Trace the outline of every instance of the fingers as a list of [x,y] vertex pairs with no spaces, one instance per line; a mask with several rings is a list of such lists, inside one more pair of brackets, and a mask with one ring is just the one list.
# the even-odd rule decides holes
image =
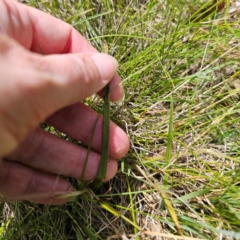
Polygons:
[[[81,147],[66,141],[41,129],[37,129],[37,130],[28,135],[27,139],[23,142],[21,144],[17,150],[5,158],[9,159],[8,160],[21,162],[23,164],[39,170],[84,180],[89,181],[93,180],[97,176],[101,155],[93,151],[88,152],[86,148]],[[109,159],[105,180],[106,181],[110,180],[116,173],[117,169],[117,163],[114,159]],[[86,164],[86,168],[84,169],[85,164]]]
[[[82,148],[48,133],[40,128],[28,135],[27,139],[23,142],[15,152],[8,156],[8,160],[21,162],[23,165],[14,162],[4,161],[4,166],[0,161],[0,192],[6,196],[9,200],[24,199],[40,203],[51,204],[61,204],[68,199],[60,199],[55,197],[58,191],[67,191],[71,192],[73,190],[65,180],[43,172],[43,171],[76,178],[80,179],[83,176],[83,179],[89,181],[94,179],[97,175],[100,159],[100,155],[92,150],[87,157],[87,149]],[[90,138],[97,115],[97,113],[83,104],[79,103],[60,111],[49,119],[50,123],[58,122],[60,126],[65,125],[62,129],[70,135],[83,142],[89,143]],[[114,158],[120,158],[128,152],[129,145],[129,141],[125,133],[118,127],[111,123],[110,132],[110,155]],[[92,144],[92,148],[101,151],[101,134],[102,120],[100,119],[96,127],[96,132]],[[115,174],[117,170],[117,162],[110,158],[108,163],[105,181],[111,179]],[[83,171],[86,159],[87,158],[86,170],[83,175]],[[24,182],[20,179],[24,177]],[[41,171],[34,170],[34,168]]]
[[[102,133],[103,119],[102,117],[98,118],[98,114],[93,110],[87,106],[82,103],[78,103],[63,109],[59,111],[46,120],[49,124],[54,126],[61,131],[65,133],[69,136],[80,141],[94,150],[98,152],[102,152]],[[109,156],[115,159],[122,158],[128,152],[130,144],[127,136],[125,132],[120,128],[111,122],[110,124],[109,141]],[[93,133],[93,128],[96,123],[96,129]],[[93,138],[91,143],[91,138],[92,134],[93,134]]]
[[[121,81],[120,77],[116,74],[115,74],[111,81],[110,86],[110,100],[114,102],[123,103],[124,101],[125,96],[123,87]],[[104,91],[102,90],[98,93],[99,95],[99,96],[103,97]]]
[[[89,42],[70,25],[43,12],[38,10],[16,2],[17,1],[3,0],[0,4],[1,13],[0,18],[0,26],[1,32],[13,38],[14,39],[27,49],[45,55],[51,54],[74,53],[90,53],[88,52],[96,53],[98,52]],[[121,84],[121,80],[117,73],[115,74],[113,80],[110,85],[110,90],[112,90],[110,97],[111,101],[121,101],[123,98],[123,88]]]
[[33,202],[45,204],[61,204],[65,202],[70,199],[56,197],[60,194],[65,194],[70,193],[74,190],[70,183],[63,179],[59,177],[30,168],[24,165],[18,163],[1,160],[0,163],[0,189],[1,195],[5,201],[9,201],[25,199]]
[[[0,86],[0,91],[2,98],[0,105],[0,127],[1,131],[0,140],[3,143],[0,147],[0,156],[6,154],[15,148],[19,142],[23,139],[30,130],[34,128],[49,115],[58,110],[73,103],[78,102],[98,91],[104,87],[111,79],[116,72],[117,66],[116,60],[109,56],[104,54],[81,54],[55,55],[43,56],[27,52],[15,42],[5,36],[0,35],[0,50],[2,53],[0,56],[0,69],[2,79],[8,79],[8,81],[1,81]],[[21,60],[17,57],[15,56],[21,56]],[[14,65],[14,71],[11,70]]]
[[20,43],[26,48],[35,52],[47,54],[66,53],[89,52],[97,52],[75,29],[68,24],[45,13],[36,9],[27,6],[16,2],[11,0],[2,0],[0,3],[1,14],[0,17],[0,26],[1,32],[13,38]]

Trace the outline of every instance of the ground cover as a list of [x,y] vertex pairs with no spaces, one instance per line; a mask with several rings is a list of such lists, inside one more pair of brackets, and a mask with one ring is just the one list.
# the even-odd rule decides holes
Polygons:
[[[240,43],[239,14],[236,10],[229,14],[229,8],[234,5],[228,1],[220,12],[217,6],[224,1],[219,1],[212,5],[212,1],[178,1],[172,0],[126,1],[56,1],[31,0],[26,3],[41,9],[71,24],[80,32],[101,52],[103,39],[107,42],[110,54],[116,57],[119,62],[119,72],[126,90],[126,97],[124,105],[111,104],[111,119],[127,132],[131,141],[131,149],[125,158],[119,161],[119,171],[115,178],[95,191],[83,189],[78,180],[70,179],[78,189],[74,201],[61,206],[45,206],[22,202],[5,204],[2,210],[4,216],[1,229],[5,233],[3,239],[146,239],[240,239],[240,77]],[[86,99],[86,104],[102,113],[102,100],[97,97]],[[67,137],[55,129],[47,128],[62,137]],[[213,6],[214,11],[207,11]]]

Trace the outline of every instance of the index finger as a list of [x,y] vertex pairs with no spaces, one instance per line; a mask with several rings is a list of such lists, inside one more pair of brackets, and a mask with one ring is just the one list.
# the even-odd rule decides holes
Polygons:
[[[45,55],[52,54],[75,53],[98,52],[79,32],[70,25],[37,9],[21,4],[11,0],[1,0],[0,5],[1,12],[0,19],[0,31],[13,38],[26,48],[34,52],[40,53]],[[110,97],[111,101],[123,101],[124,97],[124,91],[121,85],[121,78],[116,73],[110,84],[110,92],[112,91]],[[99,96],[103,95],[100,91]]]
[[4,0],[0,2],[0,7],[1,11],[0,20],[0,31],[10,36],[16,40],[20,43],[26,48],[35,52],[47,54],[75,53],[82,52],[97,52],[97,50],[80,34],[71,26],[68,24],[39,10],[11,0]]

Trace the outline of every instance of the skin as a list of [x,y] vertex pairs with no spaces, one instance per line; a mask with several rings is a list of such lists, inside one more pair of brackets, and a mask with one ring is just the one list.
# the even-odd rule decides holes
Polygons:
[[[0,0],[0,7],[1,11],[0,18],[0,132],[0,195],[3,200],[10,201],[24,199],[37,203],[50,204],[62,204],[68,200],[57,197],[59,193],[70,193],[74,190],[70,183],[59,175],[77,178],[81,177],[87,150],[64,140],[43,130],[39,126],[41,122],[46,122],[73,138],[78,140],[88,146],[93,127],[97,118],[97,113],[81,102],[87,97],[97,92],[101,97],[103,87],[110,81],[110,89],[114,88],[109,99],[116,101],[123,99],[124,93],[120,78],[117,74],[117,63],[115,59],[105,54],[99,53],[71,26],[55,18],[40,11],[10,0]],[[110,136],[109,159],[105,181],[111,179],[117,171],[117,159],[122,158],[127,152],[129,148],[129,140],[124,131],[111,122],[110,127]],[[102,117],[99,118],[94,135],[84,179],[90,181],[96,177],[101,156],[102,136]]]

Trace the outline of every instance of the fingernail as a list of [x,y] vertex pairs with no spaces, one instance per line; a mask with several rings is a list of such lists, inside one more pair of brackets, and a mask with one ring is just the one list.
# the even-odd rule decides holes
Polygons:
[[125,92],[123,92],[123,94],[121,98],[118,100],[114,102],[120,105],[120,106],[123,105],[125,98]]
[[92,55],[91,58],[97,67],[102,79],[105,80],[109,80],[113,77],[116,72],[118,67],[118,63],[116,59],[109,55],[101,53],[99,53]]

